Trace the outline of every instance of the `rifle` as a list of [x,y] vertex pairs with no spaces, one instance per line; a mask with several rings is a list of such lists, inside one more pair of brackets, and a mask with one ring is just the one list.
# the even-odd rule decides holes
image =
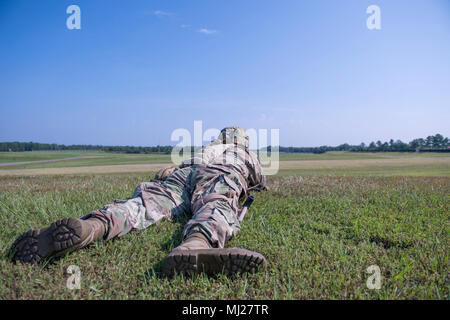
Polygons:
[[244,203],[242,208],[238,216],[239,222],[241,222],[244,218],[244,217],[254,200],[254,196],[250,194]]

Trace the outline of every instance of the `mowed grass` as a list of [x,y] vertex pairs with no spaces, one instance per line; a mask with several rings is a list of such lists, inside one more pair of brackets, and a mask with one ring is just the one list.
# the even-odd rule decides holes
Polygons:
[[127,154],[100,152],[84,152],[80,151],[78,152],[28,152],[8,153],[4,152],[0,153],[0,163],[46,160],[52,160],[76,157],[82,157],[84,158],[56,162],[21,164],[9,166],[0,166],[0,170],[34,169],[45,168],[57,168],[74,167],[97,166],[131,164],[165,163],[168,163],[172,160],[170,154]]
[[341,167],[337,166],[332,168],[293,168],[285,169],[281,168],[278,172],[278,176],[345,176],[353,176],[368,177],[372,176],[385,177],[389,176],[420,177],[450,177],[450,162],[444,163],[433,163],[425,165],[405,162],[401,165],[372,165],[353,167]]
[[[388,175],[399,176],[450,176],[450,154],[430,153],[419,154],[415,153],[366,153],[344,152],[331,152],[323,154],[279,154],[280,166],[279,175],[369,175],[384,176]],[[0,166],[0,176],[11,175],[19,175],[90,174],[112,174],[130,172],[150,172],[155,171],[171,162],[171,156],[166,154],[121,154],[98,152],[96,153],[86,153],[85,158],[45,163],[38,163],[7,166]],[[47,152],[55,157],[65,152]],[[42,158],[39,152],[28,152],[27,154],[36,154],[38,159]],[[5,155],[9,157],[9,153],[0,153],[0,160]],[[70,155],[82,156],[83,152],[78,152]],[[270,158],[271,162],[277,159]]]
[[[384,168],[386,176],[355,174],[347,168],[344,176],[332,170],[304,174],[304,169],[281,171],[279,176],[269,177],[269,191],[255,194],[257,198],[243,222],[241,232],[228,243],[229,247],[242,247],[262,253],[268,259],[268,269],[257,274],[233,277],[219,276],[211,279],[203,275],[193,278],[178,276],[168,280],[161,273],[161,261],[181,240],[181,233],[188,216],[173,222],[166,221],[140,232],[133,232],[119,239],[108,242],[99,242],[44,266],[14,265],[6,257],[7,250],[18,235],[31,228],[42,227],[62,217],[77,217],[118,199],[128,198],[138,183],[152,178],[153,173],[141,173],[0,177],[0,298],[5,299],[449,299],[449,177],[430,177],[426,169],[423,177],[390,176],[389,169]],[[66,287],[67,269],[72,264],[81,268],[81,290],[70,290]],[[370,265],[379,265],[382,277],[380,290],[367,289],[366,281],[370,275],[366,271]]]
[[[53,160],[76,157],[84,157],[79,159],[68,160],[55,162],[43,163],[20,164],[11,166],[0,166],[0,170],[36,169],[95,166],[136,164],[167,163],[171,162],[171,154],[126,154],[103,152],[61,151],[59,152],[0,152],[0,163],[7,163],[46,160]],[[292,153],[283,153],[279,154],[279,161],[328,160],[359,160],[382,159],[441,158],[449,158],[449,154],[441,153],[370,153],[348,152],[329,152],[322,154]]]
[[76,157],[93,156],[97,156],[101,154],[97,152],[69,151],[53,152],[55,151],[36,151],[34,152],[0,152],[0,163],[4,163],[23,162],[29,161],[52,160]]
[[[147,161],[159,160],[170,161],[170,155],[158,154],[127,154],[92,151],[34,151],[32,152],[0,152],[0,163],[7,163],[46,160],[51,160],[75,157],[87,157],[97,158],[96,160],[90,159],[93,164],[111,164],[110,160],[115,160],[114,164],[123,163],[139,163]],[[365,159],[388,158],[394,156],[401,156],[405,157],[411,154],[403,153],[366,153],[344,152],[329,152],[324,154],[292,153],[284,153],[280,154],[280,160],[308,160],[341,159]],[[64,166],[74,166],[83,165],[86,163],[74,161],[75,162],[66,162]],[[99,162],[99,159],[106,161],[106,163]],[[440,156],[434,152],[433,156]],[[51,164],[48,166],[52,167],[55,165]]]

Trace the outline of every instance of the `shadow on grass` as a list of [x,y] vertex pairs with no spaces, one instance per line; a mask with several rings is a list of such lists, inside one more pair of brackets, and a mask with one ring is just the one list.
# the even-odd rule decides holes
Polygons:
[[[141,276],[143,281],[146,283],[151,283],[151,278],[163,279],[167,279],[169,280],[175,278],[176,276],[180,276],[184,278],[194,280],[199,277],[203,277],[206,276],[211,279],[217,279],[226,275],[222,273],[212,275],[208,275],[204,272],[197,274],[192,273],[180,274],[176,273],[172,275],[166,275],[162,270],[162,269],[165,258],[156,263],[150,268]],[[176,229],[171,238],[166,240],[161,246],[161,249],[169,254],[173,249],[181,244],[182,240],[182,234],[185,226],[189,219],[188,215],[184,215],[178,217],[173,220],[177,225]],[[241,275],[237,274],[229,276],[228,275],[225,277],[232,279],[238,278]]]
[[[161,250],[168,254],[176,247],[181,244],[182,240],[182,233],[185,226],[189,219],[189,216],[186,214],[182,214],[184,215],[177,216],[172,220],[176,225],[176,229],[173,234],[171,238],[162,243]],[[144,273],[143,277],[146,282],[152,277],[156,277],[160,279],[165,278],[173,278],[166,275],[162,272],[162,268],[164,260],[164,258],[156,263],[148,270]]]

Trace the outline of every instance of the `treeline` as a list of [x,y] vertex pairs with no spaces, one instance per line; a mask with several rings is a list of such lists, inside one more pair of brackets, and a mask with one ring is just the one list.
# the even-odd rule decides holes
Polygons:
[[[358,145],[342,144],[334,147],[332,146],[308,147],[279,147],[279,152],[294,153],[323,153],[329,151],[340,151],[363,152],[413,152],[417,151],[422,152],[450,152],[449,145],[449,140],[446,136],[445,139],[440,133],[433,136],[429,136],[425,139],[421,138],[415,139],[407,143],[397,140],[392,139],[388,142],[383,142],[379,140],[375,142],[374,141],[367,145],[363,142]],[[270,151],[272,147],[268,146],[268,151]]]
[[172,150],[172,146],[154,146],[150,147],[130,146],[113,146],[91,145],[68,145],[50,144],[31,142],[0,142],[0,152],[5,152],[12,151],[10,152],[33,151],[94,151],[98,151],[122,153],[164,153],[169,154]]
[[[449,139],[439,134],[433,136],[429,136],[425,139],[421,138],[415,139],[408,143],[392,139],[388,142],[375,141],[368,144],[362,143],[358,145],[350,145],[346,143],[338,146],[302,147],[279,147],[279,152],[292,153],[323,153],[329,151],[375,152],[412,152],[416,151],[425,152],[450,152],[449,145]],[[113,146],[91,145],[68,145],[48,144],[32,142],[0,142],[0,152],[41,151],[68,151],[72,150],[83,151],[99,151],[121,153],[160,153],[169,154],[172,150],[173,146],[154,146],[150,147],[132,146]],[[271,151],[270,145],[267,149]]]

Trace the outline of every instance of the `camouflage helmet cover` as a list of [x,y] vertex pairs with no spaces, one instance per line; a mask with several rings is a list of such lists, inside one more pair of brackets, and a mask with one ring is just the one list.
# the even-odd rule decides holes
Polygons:
[[221,130],[219,136],[211,143],[212,145],[219,144],[235,144],[246,149],[248,149],[249,145],[249,138],[245,130],[239,127],[233,126],[229,126],[231,127],[226,127]]

